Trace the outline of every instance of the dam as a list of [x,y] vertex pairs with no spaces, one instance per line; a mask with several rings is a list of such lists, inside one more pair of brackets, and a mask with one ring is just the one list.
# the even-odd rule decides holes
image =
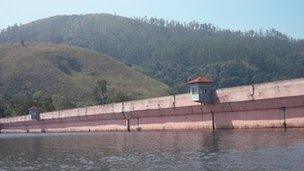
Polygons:
[[194,101],[189,93],[183,94],[117,103],[85,107],[44,113],[40,113],[39,119],[34,119],[27,115],[0,119],[0,127],[1,133],[33,133],[56,132],[76,132],[111,131],[130,131],[153,130],[206,130],[229,129],[285,128],[304,128],[304,78],[296,79],[234,87],[215,90],[214,95],[214,99],[212,103],[199,103]]

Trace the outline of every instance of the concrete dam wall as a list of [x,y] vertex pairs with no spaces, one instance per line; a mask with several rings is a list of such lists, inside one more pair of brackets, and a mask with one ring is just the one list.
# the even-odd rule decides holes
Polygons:
[[304,79],[289,80],[229,88],[216,90],[216,98],[213,104],[202,104],[191,101],[191,94],[184,94],[118,103],[79,108],[45,113],[41,113],[40,120],[33,120],[28,116],[22,116],[0,119],[0,129],[2,133],[31,132],[62,132],[85,131],[119,131],[160,130],[170,130],[229,129],[262,128],[289,128],[304,127]]

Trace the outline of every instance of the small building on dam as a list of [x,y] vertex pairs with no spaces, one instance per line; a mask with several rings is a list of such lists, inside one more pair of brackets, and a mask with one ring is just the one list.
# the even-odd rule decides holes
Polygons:
[[85,107],[44,113],[40,113],[38,109],[34,107],[29,109],[29,115],[0,119],[0,127],[1,133],[52,132],[119,131],[162,130],[202,130],[264,128],[304,128],[304,78],[243,86],[214,90],[212,85],[213,81],[204,77],[199,77],[189,82],[190,93],[161,97],[117,103]]

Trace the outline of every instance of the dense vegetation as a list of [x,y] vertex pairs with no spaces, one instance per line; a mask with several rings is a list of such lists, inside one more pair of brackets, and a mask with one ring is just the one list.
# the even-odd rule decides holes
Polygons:
[[0,44],[0,117],[19,115],[25,114],[34,101],[43,111],[47,111],[63,109],[89,105],[117,102],[132,99],[138,99],[157,96],[167,95],[170,89],[164,84],[152,79],[128,66],[117,61],[106,55],[93,51],[67,45],[58,45],[50,43],[31,43],[24,41],[23,43],[9,44]]
[[303,41],[293,39],[273,29],[258,32],[254,31],[243,32],[219,29],[210,24],[204,24],[195,22],[185,23],[152,18],[148,19],[128,18],[104,14],[93,14],[89,15],[57,16],[36,21],[25,25],[9,27],[0,34],[0,42],[19,42],[20,40],[33,41],[50,41],[56,43],[65,43],[79,46],[108,54],[129,65],[134,67],[172,87],[176,92],[180,92],[184,91],[184,83],[190,78],[200,75],[205,75],[215,79],[217,87],[224,87],[263,82],[281,79],[303,77],[304,75],[304,60],[303,49],[304,45]]

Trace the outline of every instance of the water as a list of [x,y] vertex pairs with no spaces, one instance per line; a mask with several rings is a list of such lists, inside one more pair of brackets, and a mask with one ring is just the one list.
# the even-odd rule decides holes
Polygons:
[[304,170],[304,130],[226,130],[224,131],[187,131],[153,132],[116,132],[94,133],[76,133],[54,134],[0,134],[0,170]]

